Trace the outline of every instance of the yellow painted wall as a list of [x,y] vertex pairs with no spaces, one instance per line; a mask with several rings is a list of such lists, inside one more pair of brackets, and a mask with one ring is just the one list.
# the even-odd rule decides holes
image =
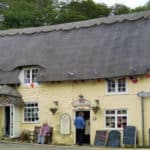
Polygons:
[[[91,116],[90,120],[91,122],[91,144],[95,143],[94,142],[95,132],[97,130],[105,129],[105,117],[104,113],[106,109],[127,109],[128,113],[128,125],[133,125],[137,127],[138,132],[138,136],[141,144],[142,135],[141,124],[141,102],[139,97],[137,97],[137,93],[141,91],[150,91],[150,79],[143,76],[138,78],[138,82],[136,84],[131,82],[128,78],[127,83],[127,87],[128,91],[127,94],[115,95],[107,95],[106,90],[106,80],[97,81],[97,80],[82,82],[72,82],[50,83],[41,84],[33,88],[25,86],[19,86],[19,90],[22,95],[25,102],[37,101],[39,105],[39,115],[40,119],[39,123],[35,124],[29,123],[23,123],[23,111],[22,114],[22,122],[21,126],[22,130],[27,129],[33,130],[34,126],[39,125],[46,121],[52,126],[54,127],[53,143],[58,144],[74,144],[74,126],[73,124],[75,113],[73,109],[72,102],[78,99],[81,93],[84,97],[84,98],[90,101],[93,105],[95,99],[99,99],[100,103],[100,111],[95,115],[92,110],[90,110]],[[59,129],[60,125],[59,120],[60,122],[60,116],[65,113],[68,113],[71,118],[71,135],[61,135]],[[149,139],[148,130],[150,127],[150,121],[149,117],[150,113],[150,98],[144,100],[145,106],[145,134],[146,144],[148,144]],[[53,101],[58,101],[58,110],[54,116],[48,109],[53,106]],[[122,133],[122,130],[119,131]]]

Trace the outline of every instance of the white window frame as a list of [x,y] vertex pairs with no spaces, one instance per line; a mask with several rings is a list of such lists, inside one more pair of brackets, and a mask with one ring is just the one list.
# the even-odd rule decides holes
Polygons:
[[119,92],[118,89],[118,83],[119,79],[120,79],[122,78],[113,79],[115,78],[110,78],[110,80],[114,80],[115,82],[115,91],[113,92],[109,92],[108,89],[108,82],[109,78],[106,82],[106,95],[110,95],[121,94],[127,94],[128,93],[128,89],[126,88],[128,87],[127,84],[128,86],[126,78],[125,80],[125,89],[127,90]]
[[[24,69],[23,73],[24,71],[24,82],[23,80],[24,84],[27,84],[36,83],[36,81],[33,82],[32,80],[33,78],[32,79],[33,71],[33,70],[37,70],[38,73],[38,68],[28,68]],[[25,82],[25,71],[29,71],[30,76],[29,81],[30,82]]]
[[[125,108],[120,108],[122,109],[105,109],[104,112],[104,125],[105,129],[112,130],[122,130],[123,128],[124,127],[118,128],[117,125],[117,117],[119,116],[124,117],[122,116],[127,117],[127,126],[128,124],[128,110]],[[115,128],[107,127],[106,124],[106,117],[108,116],[115,116]],[[127,113],[125,114],[119,114],[118,116],[117,111],[120,110],[126,110]],[[107,112],[108,110],[112,111],[113,110],[115,111],[115,114],[114,114],[110,115],[112,114],[108,115],[106,114],[106,110]]]
[[37,107],[33,106],[35,107],[31,107],[29,108],[28,106],[28,109],[34,109],[32,108],[36,109],[35,108],[37,109],[38,119],[38,120],[32,121],[26,121],[25,118],[25,112],[26,106],[24,106],[23,111],[23,122],[26,123],[39,123],[39,107],[39,103],[38,102],[34,101],[35,102],[25,102],[25,104],[36,104],[37,103],[38,105]]
[[[38,81],[32,82],[32,74],[33,70],[37,69],[35,70],[37,70],[37,74],[38,74],[39,68],[37,67],[25,67],[27,68],[23,68],[20,73],[18,78],[19,78],[20,81],[22,85],[32,85],[30,84],[34,83],[34,85],[38,85],[37,82]],[[25,82],[25,71],[26,71],[29,70],[30,72],[30,80],[29,78],[30,81],[29,82]]]

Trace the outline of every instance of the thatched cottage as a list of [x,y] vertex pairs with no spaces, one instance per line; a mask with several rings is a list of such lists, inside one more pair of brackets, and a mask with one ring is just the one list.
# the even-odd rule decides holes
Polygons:
[[149,144],[150,112],[150,76],[149,72],[150,66],[150,10],[143,12],[125,15],[113,16],[83,21],[57,25],[32,28],[18,29],[9,30],[0,32],[0,120],[0,136],[18,137],[23,130],[34,130],[34,127],[40,125],[46,120],[53,128],[53,143],[58,144],[76,144],[76,131],[74,125],[74,119],[79,111],[84,111],[85,119],[90,119],[90,134],[89,139],[84,142],[93,145],[96,130],[118,130],[122,134],[124,126],[131,125],[136,126],[138,133],[138,139],[140,144]]

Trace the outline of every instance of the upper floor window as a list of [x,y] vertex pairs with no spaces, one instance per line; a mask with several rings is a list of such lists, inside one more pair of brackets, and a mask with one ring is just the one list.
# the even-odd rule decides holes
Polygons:
[[123,78],[119,79],[108,79],[107,82],[107,92],[110,93],[125,93],[127,91],[126,86],[126,80]]
[[109,109],[105,111],[105,124],[106,128],[125,128],[123,127],[127,126],[127,110],[125,109],[117,109],[113,110]]
[[37,80],[38,69],[36,68],[28,68],[24,69],[24,83],[27,83],[25,84],[30,83],[35,83]]

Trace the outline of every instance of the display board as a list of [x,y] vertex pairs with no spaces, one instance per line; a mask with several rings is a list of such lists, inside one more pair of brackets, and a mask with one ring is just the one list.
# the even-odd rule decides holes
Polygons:
[[113,130],[114,131],[110,131],[108,135],[107,146],[110,147],[120,147],[121,143],[120,145],[121,141],[121,135],[119,131]]
[[123,144],[125,144],[136,145],[136,141],[138,140],[136,140],[137,134],[136,127],[134,126],[126,126],[123,131]]
[[95,136],[95,138],[94,145],[99,146],[105,146],[106,144],[108,134],[107,130],[97,130]]
[[70,122],[71,124],[70,118],[71,117],[67,114],[62,114],[60,118],[60,134],[70,134],[71,126],[71,125]]

